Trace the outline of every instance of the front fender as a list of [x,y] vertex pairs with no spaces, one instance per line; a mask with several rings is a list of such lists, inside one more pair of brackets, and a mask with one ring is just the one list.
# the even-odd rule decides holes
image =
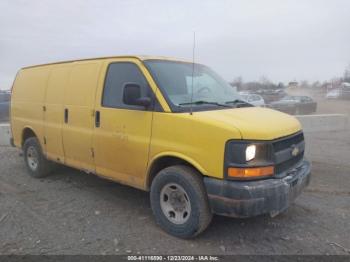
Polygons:
[[190,157],[184,154],[176,152],[166,151],[167,152],[162,152],[153,156],[149,163],[147,170],[147,177],[145,187],[146,189],[149,182],[150,175],[153,164],[160,159],[164,157],[174,157],[184,161],[188,163],[197,169],[201,174],[205,176],[209,174],[208,173],[203,167],[203,166],[198,163],[199,162]]

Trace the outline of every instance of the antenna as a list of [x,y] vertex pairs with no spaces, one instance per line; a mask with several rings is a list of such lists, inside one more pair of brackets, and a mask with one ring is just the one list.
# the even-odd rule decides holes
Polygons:
[[194,77],[195,61],[195,32],[193,32],[193,41],[192,64],[192,72],[191,85],[191,89],[190,106],[190,115],[194,114],[193,113],[193,103],[192,105],[193,99],[193,83]]

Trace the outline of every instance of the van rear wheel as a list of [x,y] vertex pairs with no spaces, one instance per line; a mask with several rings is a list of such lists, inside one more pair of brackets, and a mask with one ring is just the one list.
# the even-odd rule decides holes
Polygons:
[[41,178],[46,176],[52,172],[54,164],[50,161],[46,159],[46,158],[42,153],[41,147],[39,142],[37,138],[35,137],[31,137],[27,139],[26,139],[23,146],[23,153],[26,166],[28,171],[31,176],[37,178]]
[[210,210],[207,194],[200,174],[195,170],[187,166],[172,166],[162,170],[157,174],[152,183],[150,197],[152,210],[156,221],[164,231],[172,235],[181,238],[192,238],[204,231],[212,220],[212,214]]

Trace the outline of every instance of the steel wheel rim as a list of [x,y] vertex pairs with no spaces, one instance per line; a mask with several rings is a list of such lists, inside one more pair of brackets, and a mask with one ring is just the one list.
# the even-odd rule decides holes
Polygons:
[[169,183],[164,186],[161,191],[160,196],[160,203],[161,209],[166,218],[171,222],[175,224],[182,224],[186,223],[190,216],[191,212],[191,205],[190,200],[186,192],[183,187],[175,183]]
[[27,161],[29,167],[32,171],[36,171],[38,167],[39,163],[38,157],[38,153],[35,147],[31,146],[29,147],[28,147],[26,155]]

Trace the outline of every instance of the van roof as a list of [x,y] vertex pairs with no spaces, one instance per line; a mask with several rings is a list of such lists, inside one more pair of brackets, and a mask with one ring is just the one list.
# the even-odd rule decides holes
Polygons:
[[36,67],[51,65],[67,63],[70,63],[82,61],[99,60],[115,58],[134,58],[138,59],[142,61],[149,60],[165,60],[172,61],[187,62],[191,63],[191,61],[183,59],[176,58],[163,56],[158,56],[140,55],[125,55],[121,56],[111,56],[101,57],[89,58],[72,60],[62,61],[49,63],[34,65],[24,67],[21,69],[24,69]]

